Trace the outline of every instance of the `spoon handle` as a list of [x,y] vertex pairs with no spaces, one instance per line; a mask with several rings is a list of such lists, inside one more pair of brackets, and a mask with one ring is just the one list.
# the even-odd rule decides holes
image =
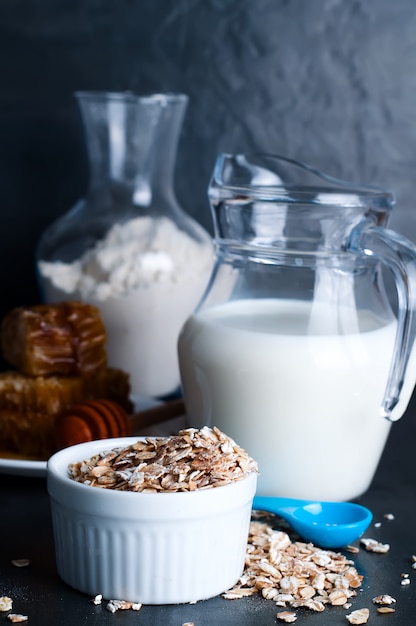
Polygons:
[[283,518],[286,515],[291,515],[292,512],[301,505],[305,504],[305,501],[295,500],[297,499],[271,497],[265,496],[254,496],[252,508],[269,512],[281,515]]

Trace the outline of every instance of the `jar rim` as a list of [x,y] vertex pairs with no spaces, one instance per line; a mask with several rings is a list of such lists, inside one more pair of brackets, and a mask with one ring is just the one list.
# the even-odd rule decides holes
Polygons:
[[173,92],[158,92],[146,94],[138,94],[130,90],[122,91],[79,90],[74,92],[74,96],[78,99],[83,100],[110,101],[124,101],[148,103],[153,103],[157,102],[161,104],[172,102],[186,102],[190,99],[186,94]]

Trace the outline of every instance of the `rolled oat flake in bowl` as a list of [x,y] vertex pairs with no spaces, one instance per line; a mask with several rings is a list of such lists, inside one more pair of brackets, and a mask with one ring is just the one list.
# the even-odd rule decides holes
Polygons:
[[200,430],[194,429],[182,429],[177,435],[166,438],[146,438],[124,448],[117,448],[97,454],[88,460],[70,464],[68,469],[70,477],[79,482],[98,487],[119,490],[150,493],[163,492],[179,492],[223,486],[243,478],[252,472],[257,472],[257,463],[229,437],[216,428],[205,427]]

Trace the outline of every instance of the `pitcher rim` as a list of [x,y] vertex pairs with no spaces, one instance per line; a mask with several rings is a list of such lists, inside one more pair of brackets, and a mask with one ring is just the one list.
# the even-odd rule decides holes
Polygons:
[[[258,152],[252,152],[230,153],[224,152],[219,154],[216,160],[213,173],[209,184],[208,193],[210,198],[218,194],[213,193],[214,188],[223,190],[235,194],[247,194],[247,190],[250,189],[250,195],[258,199],[272,200],[289,203],[303,203],[307,204],[358,207],[366,206],[369,200],[382,200],[390,206],[394,206],[395,200],[393,192],[377,186],[356,184],[326,174],[304,162],[277,154]],[[240,184],[230,184],[223,181],[221,174],[222,166],[225,160],[240,157],[254,157],[271,158],[302,167],[309,172],[315,174],[324,181],[333,184],[335,188],[296,184],[258,184],[254,183]],[[346,202],[347,198],[355,202]],[[291,197],[296,191],[296,198]]]

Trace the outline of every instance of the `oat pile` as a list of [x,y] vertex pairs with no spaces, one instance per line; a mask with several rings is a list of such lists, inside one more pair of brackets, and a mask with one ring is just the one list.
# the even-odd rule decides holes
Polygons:
[[[321,549],[310,543],[292,542],[287,533],[272,528],[269,524],[257,521],[251,522],[246,556],[245,570],[238,583],[222,596],[227,599],[237,599],[261,592],[264,598],[274,601],[278,607],[287,608],[305,607],[316,612],[324,611],[326,605],[340,605],[347,609],[350,605],[348,600],[357,595],[357,590],[361,585],[363,577],[358,574],[353,562],[340,553]],[[276,615],[279,620],[289,623],[296,621],[296,614],[289,611],[282,611]]]
[[76,481],[93,486],[118,490],[152,493],[157,492],[182,492],[221,486],[243,478],[253,471],[257,472],[257,465],[253,459],[229,437],[216,428],[205,427],[199,430],[190,428],[181,430],[177,435],[165,438],[147,438],[125,448],[118,448],[98,454],[87,460],[69,465],[69,476]]

